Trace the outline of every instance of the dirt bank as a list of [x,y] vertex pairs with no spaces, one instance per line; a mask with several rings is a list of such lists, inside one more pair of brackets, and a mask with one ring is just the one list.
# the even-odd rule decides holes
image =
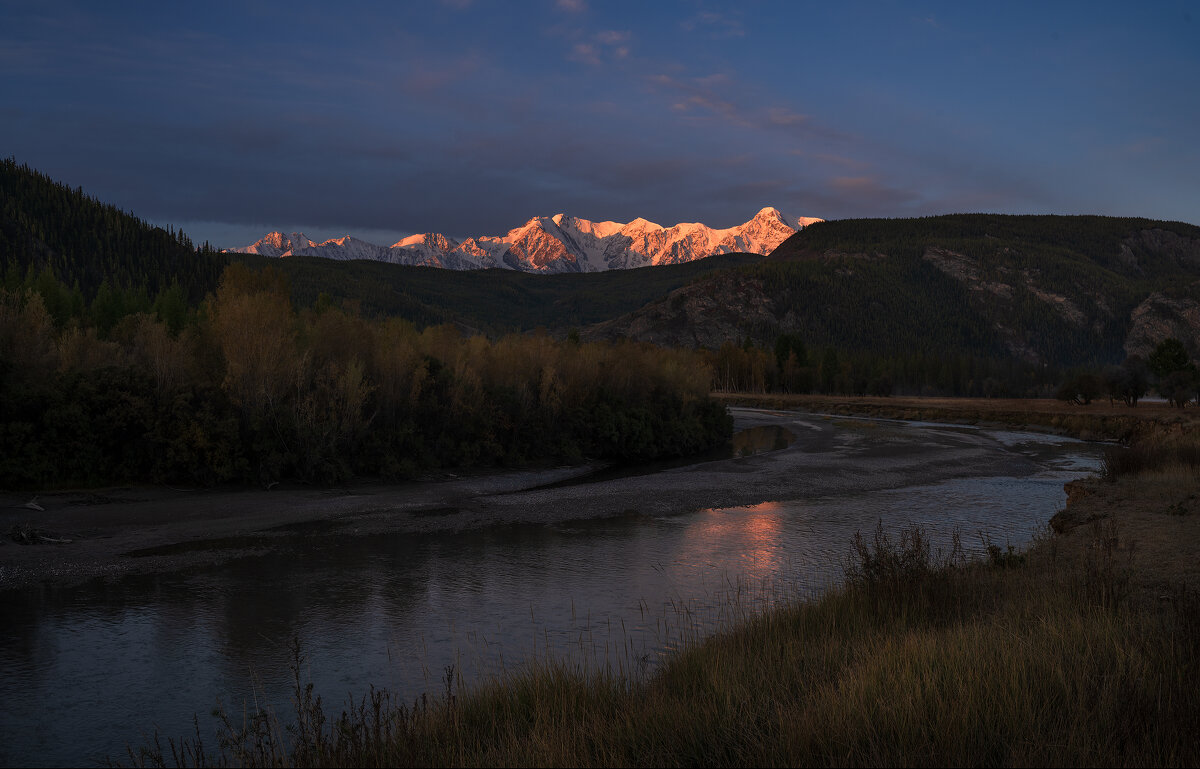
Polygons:
[[956,477],[1023,474],[1036,471],[1036,464],[983,430],[810,415],[801,413],[732,407],[737,429],[776,428],[791,436],[791,445],[747,456],[733,456],[645,474],[564,485],[551,485],[589,474],[596,466],[498,473],[398,485],[362,483],[335,489],[292,488],[183,491],[160,488],[127,488],[0,497],[0,590],[23,589],[42,584],[68,584],[137,572],[171,571],[197,564],[218,562],[274,546],[282,538],[317,531],[362,535],[456,531],[516,522],[547,522],[621,515],[631,510],[651,514],[669,514],[818,495],[889,488]]
[[1113,482],[1090,478],[1068,484],[1068,505],[1050,521],[1057,534],[1050,541],[1041,543],[1042,555],[1078,562],[1096,558],[1098,551],[1110,549],[1115,566],[1125,572],[1131,587],[1142,599],[1153,601],[1170,599],[1176,590],[1200,591],[1200,560],[1196,557],[1200,538],[1200,476],[1193,470],[1174,468],[1123,478]]

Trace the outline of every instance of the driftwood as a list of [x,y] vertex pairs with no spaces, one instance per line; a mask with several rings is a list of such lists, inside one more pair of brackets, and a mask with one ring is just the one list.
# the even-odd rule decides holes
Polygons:
[[50,532],[36,529],[27,524],[17,524],[12,527],[9,533],[9,539],[18,544],[27,545],[52,544],[71,544],[72,539],[64,538]]

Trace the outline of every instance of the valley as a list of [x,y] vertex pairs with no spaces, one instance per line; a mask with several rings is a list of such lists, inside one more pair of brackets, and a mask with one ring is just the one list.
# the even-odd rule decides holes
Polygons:
[[[363,749],[413,751],[395,762],[446,763],[439,746],[488,734],[508,710],[489,705],[531,686],[584,699],[613,696],[624,713],[671,699],[672,724],[721,700],[686,669],[723,670],[729,638],[810,614],[839,650],[892,631],[883,593],[927,634],[971,620],[977,604],[989,622],[1039,611],[1037,623],[1118,622],[1119,659],[1143,659],[1137,645],[1188,642],[1196,496],[1200,227],[1139,219],[981,215],[812,222],[759,253],[730,252],[625,270],[598,242],[626,228],[555,217],[514,230],[493,270],[389,263],[359,244],[274,237],[255,253],[219,253],[65,187],[10,160],[2,168],[0,337],[0,595],[9,617],[0,658],[45,708],[9,700],[0,763],[103,761],[146,738],[151,713],[172,739],[190,732],[193,716],[227,695],[256,725],[225,743],[276,763],[363,761],[357,748],[318,731],[285,746],[269,736],[287,730],[273,708],[289,697],[285,645],[328,666],[314,675],[324,692],[387,685],[402,706],[444,685],[445,697],[386,711],[393,722],[450,738],[392,737]],[[1034,657],[1068,688],[1098,677],[1045,649]],[[718,691],[768,690],[777,678],[739,669]],[[1050,744],[1017,703],[1007,725],[1028,744]],[[494,746],[515,763],[563,763],[517,743]],[[578,254],[549,234],[551,226],[596,237]],[[297,690],[298,718],[328,724],[323,706]],[[365,735],[366,711],[351,708],[335,728]],[[1171,689],[1160,669],[1113,679]],[[642,754],[640,724],[632,743],[599,748],[605,756]],[[1167,729],[1191,722],[1192,700],[1181,694]],[[782,649],[802,635],[790,631],[746,648]],[[1136,756],[1156,755],[1144,729],[1135,722]],[[1069,725],[1081,746],[1096,743],[1091,722]],[[872,575],[892,562],[907,564],[895,584]],[[451,248],[449,238],[425,237],[405,247]],[[568,711],[594,725],[608,717],[582,706]],[[1030,646],[1019,642],[988,653],[1007,660]],[[825,753],[804,748],[784,763],[808,763]],[[483,721],[462,723],[456,699]],[[963,551],[951,530],[979,540]],[[134,761],[166,762],[152,747]],[[1107,655],[1081,660],[1110,670]],[[762,654],[735,654],[753,667]]]

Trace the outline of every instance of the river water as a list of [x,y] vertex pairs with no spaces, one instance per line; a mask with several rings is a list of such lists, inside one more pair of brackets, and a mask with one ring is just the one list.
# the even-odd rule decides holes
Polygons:
[[[239,714],[246,708],[269,705],[286,717],[290,711],[290,645],[297,638],[306,660],[303,672],[328,705],[339,708],[374,683],[410,700],[421,692],[441,694],[447,665],[469,684],[547,655],[580,666],[604,666],[636,676],[650,671],[664,651],[771,602],[812,596],[838,581],[853,533],[921,524],[945,547],[956,528],[968,550],[981,553],[985,536],[999,545],[1025,546],[1065,502],[1064,483],[1098,468],[1099,447],[1060,437],[954,427],[889,423],[889,441],[940,439],[986,442],[1015,472],[993,465],[976,475],[815,496],[800,494],[734,507],[643,512],[623,501],[608,517],[416,534],[296,536],[268,552],[214,566],[0,596],[4,620],[0,639],[0,765],[81,765],[127,759],[125,746],[145,744],[157,728],[164,738],[192,735],[194,715],[211,746],[214,706]],[[791,434],[761,427],[742,436],[737,453],[770,455],[789,446]],[[836,431],[854,433],[857,424],[839,419]],[[621,478],[593,482],[598,494]]]

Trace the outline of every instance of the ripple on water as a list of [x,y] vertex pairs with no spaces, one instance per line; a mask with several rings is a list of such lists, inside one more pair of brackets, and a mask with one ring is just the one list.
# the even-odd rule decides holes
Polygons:
[[[297,636],[308,653],[312,681],[331,707],[377,683],[409,699],[421,691],[440,692],[442,671],[451,664],[470,681],[513,667],[533,654],[569,655],[628,670],[681,642],[681,626],[698,631],[734,616],[753,601],[812,595],[837,580],[853,533],[872,531],[880,520],[892,532],[907,524],[923,525],[940,545],[958,527],[967,546],[982,551],[981,530],[997,543],[1023,546],[1064,503],[1063,483],[1097,466],[1094,447],[1039,435],[1014,441],[1012,449],[1036,458],[1044,471],[1028,477],[966,478],[873,493],[778,501],[659,517],[637,513],[569,524],[512,526],[454,533],[360,537],[296,537],[290,545],[222,565],[0,598],[0,661],[7,685],[0,689],[0,764],[76,764],[121,757],[126,743],[140,744],[157,725],[165,737],[191,734],[193,713],[207,730],[209,710],[221,699],[235,713],[244,703],[289,707],[287,645]],[[780,430],[751,428],[744,444],[751,451],[777,450],[787,438]]]

